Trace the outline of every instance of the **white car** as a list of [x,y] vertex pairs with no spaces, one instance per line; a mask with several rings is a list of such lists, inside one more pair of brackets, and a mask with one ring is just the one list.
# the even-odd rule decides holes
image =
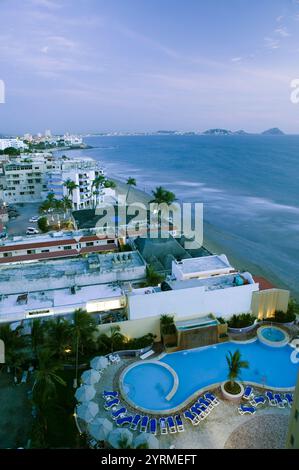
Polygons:
[[39,231],[36,229],[32,227],[28,227],[26,233],[28,235],[34,235],[39,234]]
[[39,216],[34,216],[30,218],[29,222],[34,223],[38,222],[39,218]]

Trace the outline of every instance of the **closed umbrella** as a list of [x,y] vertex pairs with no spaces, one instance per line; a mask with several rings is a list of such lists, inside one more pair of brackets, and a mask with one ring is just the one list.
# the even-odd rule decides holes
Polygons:
[[146,433],[142,433],[135,439],[134,443],[134,447],[136,448],[143,445],[146,445],[148,449],[159,449],[159,442],[157,438],[152,434]]
[[131,446],[131,445],[133,441],[133,434],[127,429],[115,429],[109,434],[108,438],[108,442],[113,448],[117,449],[124,448]]
[[90,435],[98,441],[105,441],[107,438],[109,434],[113,429],[113,425],[112,422],[105,418],[95,418],[88,426],[88,431]]
[[88,401],[93,399],[95,397],[96,393],[96,391],[92,385],[82,385],[82,386],[78,388],[75,394],[77,401],[82,402]]
[[103,369],[107,367],[109,362],[107,358],[104,356],[97,356],[90,361],[90,365],[92,369],[99,370]]
[[77,416],[86,422],[89,423],[93,420],[99,411],[99,409],[98,405],[94,402],[90,401],[82,404],[77,407]]
[[100,376],[99,372],[93,369],[92,369],[85,371],[81,376],[81,378],[82,382],[88,385],[92,385],[98,382],[99,382],[101,376]]

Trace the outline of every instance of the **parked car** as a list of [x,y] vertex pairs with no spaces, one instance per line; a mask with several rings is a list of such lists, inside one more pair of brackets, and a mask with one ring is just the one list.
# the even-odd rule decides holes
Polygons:
[[34,223],[38,222],[39,218],[39,216],[34,216],[30,218],[29,221],[29,222]]
[[30,227],[28,227],[26,233],[28,235],[32,235],[39,234],[39,232],[36,228]]

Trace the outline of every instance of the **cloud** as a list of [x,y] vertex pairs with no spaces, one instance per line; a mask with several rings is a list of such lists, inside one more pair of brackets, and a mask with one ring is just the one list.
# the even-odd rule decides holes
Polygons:
[[62,5],[56,1],[52,0],[31,0],[31,4],[34,6],[45,8],[51,10],[53,10],[58,9],[62,7]]
[[275,33],[281,36],[282,37],[289,37],[290,35],[290,34],[287,29],[286,27],[280,27],[275,30]]
[[265,37],[264,39],[265,43],[265,47],[268,49],[270,49],[274,50],[279,48],[280,46],[280,41],[277,39],[276,39],[269,37]]
[[233,62],[239,62],[243,60],[243,58],[241,57],[234,57],[230,60]]

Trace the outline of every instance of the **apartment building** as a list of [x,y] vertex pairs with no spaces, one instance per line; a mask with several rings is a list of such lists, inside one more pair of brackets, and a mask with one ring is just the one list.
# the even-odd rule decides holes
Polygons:
[[0,150],[5,150],[6,148],[10,148],[12,147],[20,150],[24,150],[28,148],[28,147],[22,140],[18,139],[0,139]]

